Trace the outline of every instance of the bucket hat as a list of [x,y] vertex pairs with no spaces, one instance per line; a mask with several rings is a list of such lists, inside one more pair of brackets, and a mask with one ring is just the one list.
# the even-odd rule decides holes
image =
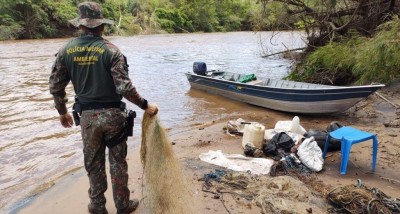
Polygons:
[[70,23],[76,27],[78,27],[81,25],[85,26],[89,28],[94,28],[101,25],[102,24],[112,24],[115,22],[113,21],[108,19],[104,19],[101,6],[98,3],[94,2],[83,2],[78,5],[79,11],[79,17],[74,18],[76,19],[69,20]]

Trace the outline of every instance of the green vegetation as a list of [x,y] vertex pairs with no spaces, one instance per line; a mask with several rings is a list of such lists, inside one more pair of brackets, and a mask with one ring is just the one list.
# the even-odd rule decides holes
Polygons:
[[32,0],[18,0],[12,1],[4,0],[0,0],[0,27],[2,30],[0,34],[0,40],[6,39],[23,38],[41,38],[52,37],[56,35],[56,33],[63,32],[59,29],[67,27],[67,20],[73,18],[76,14],[76,7],[72,6],[72,1]]
[[302,64],[298,66],[297,70],[287,78],[293,80],[311,82],[338,85],[346,85],[351,83],[362,84],[374,82],[387,83],[400,77],[400,20],[397,18],[394,19],[379,26],[377,34],[371,38],[362,37],[358,35],[353,35],[350,39],[340,42],[333,42],[319,48],[308,55]]
[[[202,32],[254,30],[269,30],[277,26],[278,20],[284,17],[278,17],[274,11],[283,10],[275,5],[267,6],[252,0],[96,0],[102,5],[104,16],[115,21],[115,26],[106,29],[107,34],[125,35],[167,32],[171,33],[204,31]],[[83,0],[0,0],[0,40],[13,39],[27,39],[60,37],[72,35],[74,29],[69,25],[68,20],[77,16],[77,5]]]
[[181,11],[178,9],[165,9],[159,8],[155,10],[155,14],[158,19],[158,23],[160,24],[160,27],[170,33],[181,31],[194,31],[194,29],[191,21],[189,21],[187,16]]

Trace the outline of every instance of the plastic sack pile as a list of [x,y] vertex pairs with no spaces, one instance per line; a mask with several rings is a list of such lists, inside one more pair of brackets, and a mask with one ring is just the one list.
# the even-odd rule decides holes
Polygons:
[[[263,154],[276,160],[283,160],[288,161],[287,157],[289,154],[293,160],[294,158],[294,165],[300,166],[300,164],[305,166],[312,171],[317,172],[321,171],[323,167],[322,151],[315,140],[314,136],[304,137],[307,132],[300,124],[299,117],[295,116],[292,121],[278,121],[273,129],[265,130],[265,134],[262,139],[266,141],[261,146],[247,141],[243,141],[242,144],[249,144],[247,147],[247,152],[251,157],[251,149],[259,149],[263,151]],[[246,147],[245,152],[246,154]]]
[[186,213],[196,213],[193,207],[193,200],[189,190],[188,190],[184,176],[181,169],[180,165],[174,155],[171,142],[169,140],[165,131],[161,125],[158,116],[151,117],[146,112],[143,117],[142,129],[141,159],[144,171],[143,204],[144,213],[155,214],[161,213],[165,214]]

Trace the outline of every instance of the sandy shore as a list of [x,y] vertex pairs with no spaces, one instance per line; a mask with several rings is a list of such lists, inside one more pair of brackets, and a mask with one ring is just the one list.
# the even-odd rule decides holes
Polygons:
[[[400,88],[398,84],[380,91],[361,102],[343,114],[332,116],[300,116],[302,126],[307,129],[316,128],[325,129],[331,121],[335,121],[377,134],[379,142],[377,168],[375,173],[371,172],[372,143],[361,143],[353,146],[346,175],[340,175],[339,171],[340,163],[340,152],[329,153],[324,165],[324,170],[317,174],[320,180],[334,187],[350,184],[356,184],[358,178],[369,187],[375,187],[392,197],[400,198],[400,164],[397,164],[400,160],[400,110],[395,108],[388,102],[383,99],[380,95],[386,98],[392,103],[400,106],[400,100],[399,96]],[[232,213],[260,213],[260,208],[245,199],[236,198],[228,194],[224,198],[224,206],[221,201],[214,198],[212,194],[202,191],[202,181],[197,180],[218,167],[199,161],[199,154],[213,150],[221,150],[225,153],[232,154],[243,154],[241,143],[242,137],[226,135],[222,129],[228,121],[209,121],[208,123],[194,125],[178,133],[169,136],[174,145],[174,150],[182,165],[189,183],[199,213],[227,213],[227,209]],[[88,180],[83,169],[57,181],[52,188],[36,197],[31,203],[17,211],[17,213],[39,213],[43,214],[52,213],[66,214],[71,213],[87,213],[87,205],[89,201],[87,196]],[[129,172],[129,186],[132,192],[130,197],[137,198],[142,198],[142,170],[139,157],[139,146],[131,146],[128,156]],[[268,128],[273,128],[275,123],[280,120],[290,120],[293,115],[270,111],[270,113],[261,115],[246,115],[245,121],[254,121],[262,123]],[[107,201],[107,208],[110,213],[116,213],[112,198],[110,184],[106,193]],[[140,208],[134,213],[144,213]]]

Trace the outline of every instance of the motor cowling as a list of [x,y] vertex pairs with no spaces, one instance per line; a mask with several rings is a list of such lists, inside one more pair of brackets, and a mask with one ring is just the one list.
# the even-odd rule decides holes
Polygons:
[[193,72],[196,74],[205,76],[207,71],[207,68],[206,63],[202,62],[194,62],[193,65]]

